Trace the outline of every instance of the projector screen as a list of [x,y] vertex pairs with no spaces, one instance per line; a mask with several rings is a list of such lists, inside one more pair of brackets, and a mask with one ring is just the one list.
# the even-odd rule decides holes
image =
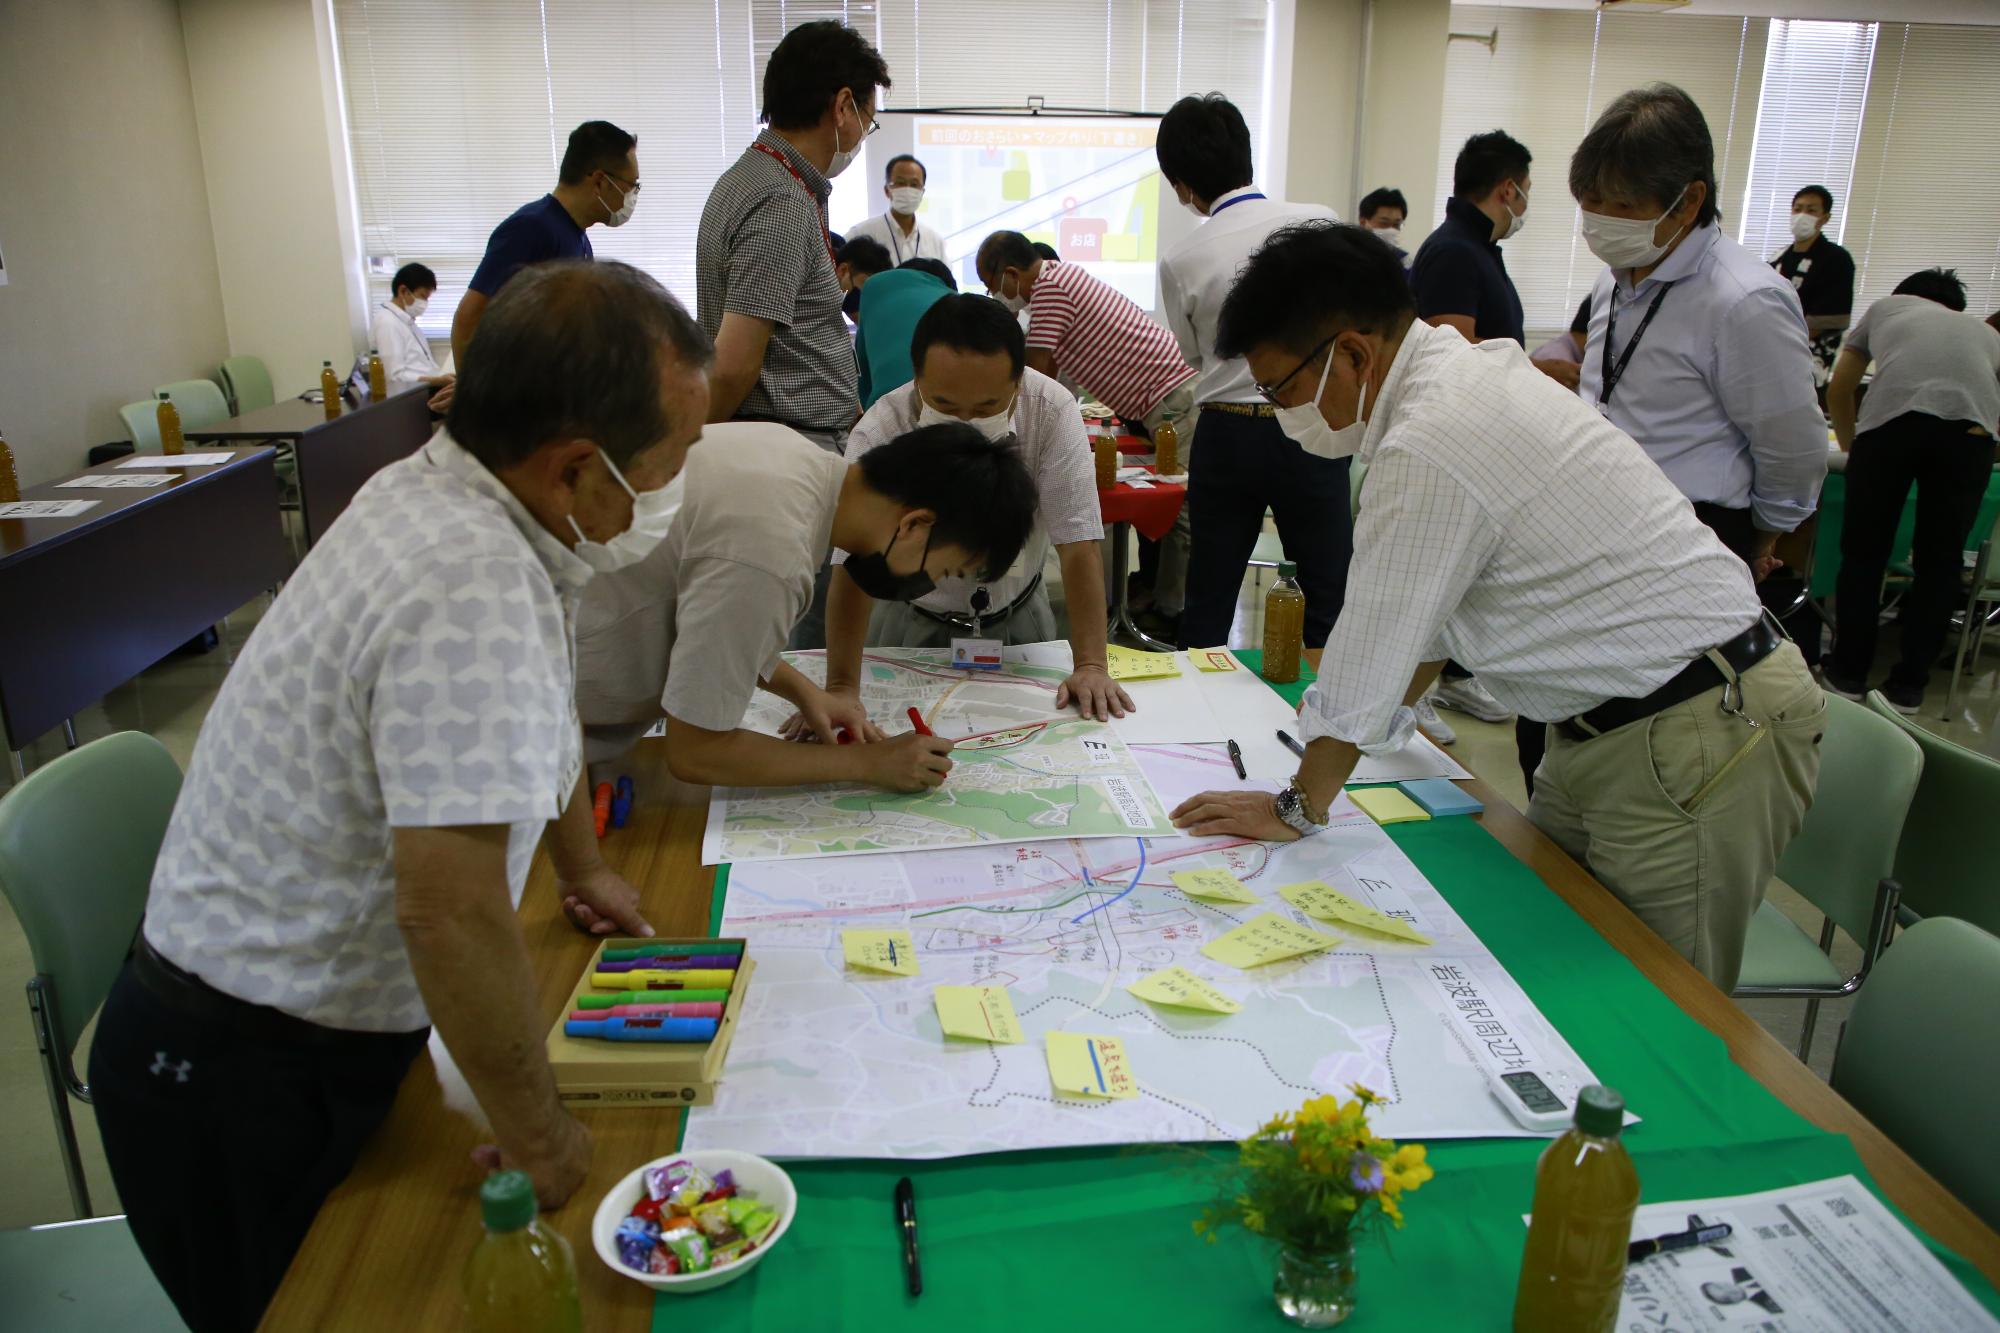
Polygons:
[[[984,291],[973,267],[979,243],[995,230],[1016,230],[1054,247],[1063,261],[1079,263],[1150,312],[1159,309],[1157,265],[1160,254],[1196,226],[1196,219],[1179,207],[1158,171],[1154,150],[1158,121],[1149,117],[1021,115],[935,115],[883,112],[881,131],[866,140],[865,161],[838,178],[831,210],[837,231],[888,208],[882,189],[885,164],[902,153],[914,154],[927,168],[926,195],[917,217],[944,237],[948,260],[963,290]],[[841,189],[856,174],[864,190]]]

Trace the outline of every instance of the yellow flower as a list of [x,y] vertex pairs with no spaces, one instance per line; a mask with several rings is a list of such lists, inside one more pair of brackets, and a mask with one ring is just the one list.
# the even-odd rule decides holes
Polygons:
[[1404,1190],[1414,1190],[1434,1177],[1434,1169],[1426,1163],[1426,1148],[1420,1144],[1409,1144],[1398,1148],[1393,1157],[1385,1163],[1383,1194],[1385,1198],[1385,1211],[1389,1210],[1386,1202]]
[[1329,1094],[1307,1100],[1296,1114],[1299,1123],[1329,1123],[1338,1119],[1343,1110],[1336,1096]]
[[1387,1189],[1379,1196],[1379,1202],[1384,1214],[1388,1216],[1397,1229],[1401,1229],[1404,1224],[1403,1216],[1395,1199]]

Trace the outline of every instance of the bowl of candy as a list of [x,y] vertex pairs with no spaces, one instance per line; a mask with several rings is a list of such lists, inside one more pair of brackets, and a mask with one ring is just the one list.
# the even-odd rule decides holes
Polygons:
[[746,1274],[784,1236],[796,1209],[796,1190],[788,1175],[774,1163],[747,1153],[720,1149],[660,1158],[633,1171],[605,1196],[593,1217],[593,1246],[603,1262],[622,1275],[658,1290],[684,1295],[722,1286]]

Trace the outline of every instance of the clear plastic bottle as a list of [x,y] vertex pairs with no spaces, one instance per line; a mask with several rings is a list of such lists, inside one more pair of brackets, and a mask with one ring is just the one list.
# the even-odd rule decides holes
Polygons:
[[12,450],[5,440],[4,435],[0,433],[0,503],[12,503],[20,500],[18,474]]
[[370,397],[372,401],[380,401],[387,396],[386,372],[377,349],[371,348],[368,355],[367,368]]
[[1182,471],[1177,428],[1172,420],[1164,420],[1154,435],[1156,463],[1156,471],[1161,477],[1179,476]]
[[1637,1172],[1621,1139],[1625,1103],[1615,1090],[1593,1084],[1579,1094],[1573,1127],[1544,1150],[1538,1162],[1530,1228],[1523,1259],[1513,1317],[1515,1333],[1609,1333],[1615,1326],[1624,1284],[1632,1220],[1641,1195]]
[[465,1328],[473,1333],[581,1333],[580,1293],[570,1243],[539,1218],[533,1183],[524,1171],[508,1170],[491,1173],[480,1189],[481,1210],[486,1233],[475,1246],[463,1273]]
[[1096,472],[1096,484],[1099,490],[1108,490],[1116,485],[1118,465],[1117,435],[1108,425],[1100,423],[1092,429],[1092,443]]
[[166,455],[181,455],[185,446],[182,423],[177,409],[166,392],[158,392],[156,415],[162,453]]
[[321,386],[326,419],[331,420],[336,419],[341,413],[341,385],[333,369],[331,361],[323,361],[323,368],[321,374]]
[[1267,681],[1280,684],[1297,682],[1303,648],[1304,596],[1296,580],[1296,564],[1290,561],[1281,561],[1278,567],[1278,578],[1266,596],[1264,618],[1263,675]]

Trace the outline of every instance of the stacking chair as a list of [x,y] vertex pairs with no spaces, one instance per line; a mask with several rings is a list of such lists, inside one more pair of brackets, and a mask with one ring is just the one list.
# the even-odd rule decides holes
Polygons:
[[102,1333],[106,1330],[142,1330],[146,1333],[184,1333],[187,1327],[144,1259],[123,1214],[0,1231],[0,1327],[46,1333]]
[[2000,934],[2000,883],[1995,870],[2000,857],[2000,761],[1935,735],[1895,712],[1878,690],[1867,695],[1868,707],[1911,736],[1924,754],[1922,775],[1903,827],[1893,874],[1902,891],[1898,919],[1905,924],[1936,916],[1964,919],[1992,933]]
[[[1902,829],[1923,769],[1923,753],[1914,740],[1861,705],[1829,695],[1817,793],[1801,829],[1781,857],[1775,873],[1825,915],[1817,945],[1770,901],[1763,902],[1750,926],[1735,996],[1805,998],[1808,1004],[1798,1053],[1802,1061],[1809,1056],[1820,999],[1851,995],[1861,987],[1889,939],[1901,891],[1893,877]],[[1829,956],[1836,928],[1844,931],[1863,948],[1858,971],[1844,977]]]
[[2000,1025],[1992,1020],[2000,1005],[2000,939],[1961,919],[1929,918],[1902,933],[1877,966],[1867,990],[1856,1000],[1843,1032],[1831,1074],[1831,1086],[1991,1226],[2000,1227],[2000,1155],[1991,1148],[1991,1110],[2000,1099]]
[[1962,612],[1944,714],[1947,720],[1953,716],[1969,649],[1975,671],[1987,624],[1987,605],[2000,602],[2000,563],[1996,563],[1996,546],[2000,546],[2000,518],[1996,518],[1995,526],[1979,547],[1970,576],[1966,603]]
[[106,997],[140,926],[154,864],[182,781],[178,765],[158,741],[142,733],[122,732],[94,741],[37,768],[0,799],[0,887],[23,926],[35,968],[26,995],[77,1216],[90,1216],[91,1208],[67,1097],[89,1102],[91,1092],[78,1076],[73,1057],[81,1034]]
[[160,454],[162,450],[157,421],[157,399],[125,404],[118,410],[121,420],[131,437],[135,454]]
[[179,413],[183,430],[192,430],[217,424],[228,419],[230,413],[221,389],[210,379],[180,381],[156,386],[155,395],[165,392]]
[[220,364],[220,376],[223,388],[229,400],[232,415],[240,415],[273,405],[275,401],[273,385],[267,368],[260,358],[246,355],[230,357]]

